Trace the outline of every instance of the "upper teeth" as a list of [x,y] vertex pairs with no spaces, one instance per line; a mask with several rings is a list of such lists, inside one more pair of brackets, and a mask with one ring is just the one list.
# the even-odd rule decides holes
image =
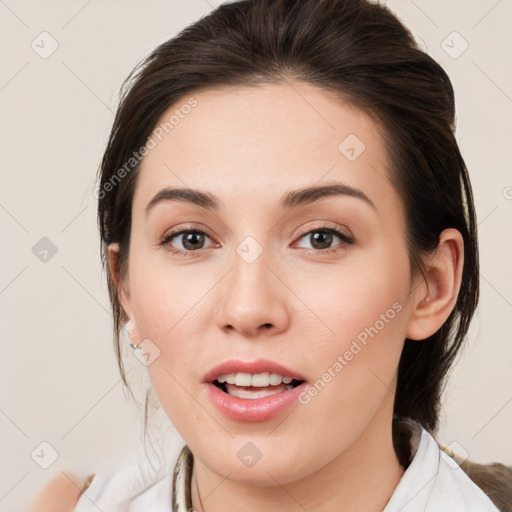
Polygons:
[[282,376],[278,374],[265,372],[267,373],[254,374],[244,373],[233,373],[220,375],[217,379],[219,383],[223,383],[234,384],[238,386],[244,386],[265,387],[271,385],[275,386],[283,383],[287,384],[291,383],[293,379],[287,376]]

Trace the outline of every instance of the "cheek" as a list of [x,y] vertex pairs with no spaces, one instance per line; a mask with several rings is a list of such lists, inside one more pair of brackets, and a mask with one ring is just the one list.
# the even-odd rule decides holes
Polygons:
[[[391,388],[402,350],[407,324],[407,305],[406,300],[410,285],[408,257],[404,250],[393,250],[389,247],[374,252],[370,258],[358,259],[357,263],[342,269],[336,279],[323,278],[314,282],[320,286],[313,291],[305,288],[297,292],[308,297],[308,304],[329,328],[326,336],[315,336],[312,331],[305,338],[311,340],[310,351],[314,356],[315,378],[320,380],[317,387],[319,393],[313,397],[305,397],[324,419],[328,417],[333,419],[343,415],[341,411],[359,411],[361,419],[375,411]],[[304,330],[310,329],[311,318],[304,318],[301,324]],[[313,323],[317,328],[320,324],[316,318]],[[329,404],[338,404],[340,408],[332,408]]]
[[[314,380],[301,399],[302,417],[307,419],[310,438],[324,438],[327,446],[336,447],[341,450],[349,446],[364,429],[384,403],[392,407],[396,374],[405,336],[406,307],[394,287],[381,282],[379,287],[371,287],[373,293],[368,293],[355,286],[352,295],[345,295],[346,288],[337,290],[342,298],[335,307],[324,302],[327,309],[323,312],[335,334],[310,346],[310,352],[314,357]],[[313,441],[308,449],[317,450]]]
[[207,269],[201,274],[194,265],[176,265],[166,260],[166,255],[164,249],[158,249],[158,255],[142,253],[134,257],[130,279],[131,296],[139,330],[142,336],[150,339],[164,348],[180,335],[180,339],[184,339],[193,344],[198,338],[198,333],[194,331],[198,323],[190,320],[200,314],[208,300],[207,292],[215,284],[212,276]]
[[375,326],[379,332],[380,339],[392,341],[401,336],[395,336],[403,331],[406,313],[399,314],[398,310],[405,310],[405,303],[410,286],[408,257],[405,250],[382,245],[375,247],[373,251],[360,251],[337,268],[325,268],[308,277],[294,282],[294,290],[298,296],[307,298],[308,309],[295,316],[295,321],[299,322],[308,339],[315,339],[315,350],[330,352],[334,348],[342,351],[350,341],[359,337],[364,340],[370,330],[375,333]]
[[[216,281],[208,270],[201,274],[191,265],[174,266],[162,264],[157,265],[147,257],[139,255],[132,260],[130,280],[131,296],[141,340],[149,339],[158,349],[159,354],[147,369],[155,393],[172,421],[178,427],[181,418],[186,417],[187,422],[199,420],[201,416],[201,409],[195,409],[191,404],[189,392],[195,392],[190,388],[191,382],[199,382],[202,369],[198,367],[198,356],[205,345],[205,318],[211,318],[206,311],[209,305],[207,292],[213,287]],[[187,414],[182,414],[185,409]]]
[[[373,281],[367,286],[358,279],[352,287],[347,279],[342,287],[336,288],[331,295],[322,297],[322,306],[319,310],[319,315],[330,328],[329,336],[306,336],[310,341],[309,351],[314,357],[313,365],[315,372],[315,378],[322,381],[318,387],[324,393],[322,383],[326,383],[329,390],[324,396],[325,402],[321,407],[328,411],[328,402],[343,404],[350,410],[365,409],[371,402],[361,405],[361,398],[371,399],[372,395],[378,402],[392,381],[397,368],[405,336],[406,317],[405,290],[400,293],[395,284],[389,283],[384,279],[379,282]],[[306,318],[303,326],[305,330],[310,322]]]

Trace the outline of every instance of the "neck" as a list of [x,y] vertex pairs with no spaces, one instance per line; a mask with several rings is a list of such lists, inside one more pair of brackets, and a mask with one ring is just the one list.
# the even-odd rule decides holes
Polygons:
[[303,510],[329,512],[346,512],[356,510],[363,512],[380,512],[390,499],[404,472],[393,449],[392,432],[392,396],[388,403],[383,405],[371,422],[351,446],[333,459],[326,466],[302,479],[282,485],[276,482],[264,487],[252,485],[244,482],[232,481],[213,472],[196,458],[194,464],[191,486],[192,505],[199,512],[238,512],[242,503],[245,512],[259,512],[263,510],[270,512],[294,512]]

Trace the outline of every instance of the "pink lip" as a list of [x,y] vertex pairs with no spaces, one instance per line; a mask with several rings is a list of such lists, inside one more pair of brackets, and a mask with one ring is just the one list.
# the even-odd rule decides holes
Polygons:
[[271,420],[281,414],[297,400],[300,393],[304,391],[308,385],[305,381],[291,390],[281,392],[274,395],[255,399],[245,399],[234,397],[225,393],[213,384],[209,383],[206,384],[208,393],[214,404],[222,413],[232,420],[244,422],[259,422]]
[[225,415],[232,420],[246,422],[257,422],[266,421],[276,417],[281,414],[297,400],[299,395],[308,385],[306,381],[301,384],[292,389],[278,393],[274,395],[255,399],[244,399],[231,396],[211,383],[220,375],[231,373],[245,373],[256,374],[268,372],[290,377],[295,380],[305,381],[303,376],[273,361],[261,360],[251,362],[236,360],[227,361],[213,368],[204,376],[203,381],[206,385],[209,396],[216,407]]
[[290,377],[296,380],[306,380],[303,376],[279,364],[269,360],[260,359],[252,362],[237,360],[230,360],[220,364],[211,369],[203,378],[203,382],[208,383],[212,382],[221,375],[232,373],[245,373],[256,374],[268,372]]

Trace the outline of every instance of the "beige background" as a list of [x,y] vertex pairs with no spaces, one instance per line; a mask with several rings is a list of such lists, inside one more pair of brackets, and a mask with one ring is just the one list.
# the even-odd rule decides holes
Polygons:
[[[0,302],[2,338],[0,418],[1,440],[0,510],[21,512],[44,482],[61,471],[73,471],[82,477],[105,464],[117,465],[139,449],[140,427],[136,409],[128,404],[123,393],[112,348],[110,310],[99,258],[94,177],[111,125],[121,83],[133,66],[154,47],[221,3],[210,0],[121,1],[75,0],[48,2],[0,0],[0,34],[3,50],[0,72],[0,99],[2,124],[0,217],[3,263],[0,269]],[[445,68],[455,85],[458,113],[458,139],[472,179],[479,222],[482,266],[480,308],[472,326],[470,340],[450,381],[439,439],[476,460],[512,462],[512,344],[511,213],[512,205],[511,146],[512,139],[511,0],[480,0],[397,0],[387,2],[412,30],[426,50]],[[42,263],[31,250],[43,236],[51,240],[58,252]],[[59,44],[55,52],[44,59],[31,47],[32,41],[39,52],[51,50],[52,38]],[[50,463],[52,450],[41,442],[47,442],[58,452],[58,459],[45,470],[39,464]],[[451,57],[463,49],[466,41],[469,46],[457,59]],[[52,36],[39,36],[45,30]]]

